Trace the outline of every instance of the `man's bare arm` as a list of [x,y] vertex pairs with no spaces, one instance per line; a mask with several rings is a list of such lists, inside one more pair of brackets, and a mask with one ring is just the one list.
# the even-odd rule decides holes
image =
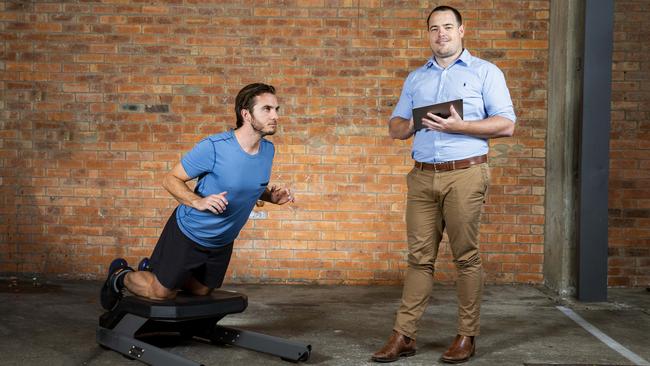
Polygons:
[[393,117],[389,122],[389,136],[394,139],[406,140],[411,137],[414,133],[414,126],[413,119],[407,120],[403,118],[399,117]]
[[228,203],[226,196],[227,192],[222,192],[218,194],[213,194],[206,197],[202,197],[193,192],[186,183],[193,178],[189,177],[181,163],[178,163],[173,169],[166,174],[163,180],[163,187],[179,202],[185,205],[196,209],[202,211],[208,210],[216,214],[222,213],[225,210]]

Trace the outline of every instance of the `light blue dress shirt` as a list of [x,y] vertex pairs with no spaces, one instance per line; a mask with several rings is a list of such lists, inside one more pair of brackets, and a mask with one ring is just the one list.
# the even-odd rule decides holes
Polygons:
[[[446,68],[440,67],[433,57],[423,66],[410,73],[405,81],[399,101],[391,117],[400,117],[407,120],[412,119],[412,109],[463,98],[463,119],[468,122],[485,119],[492,116],[502,116],[514,122],[516,121],[511,98],[502,71],[494,64],[473,56],[465,49],[457,60]],[[423,129],[415,133],[411,156],[415,161],[430,163],[457,160],[488,154],[488,140],[461,134],[453,134]]]

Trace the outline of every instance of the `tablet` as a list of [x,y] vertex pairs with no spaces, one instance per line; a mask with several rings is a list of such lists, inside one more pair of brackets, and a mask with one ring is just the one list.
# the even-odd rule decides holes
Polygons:
[[432,105],[416,108],[412,110],[415,130],[416,132],[423,128],[425,128],[422,123],[422,118],[426,118],[428,111],[440,117],[444,118],[448,118],[450,115],[450,106],[453,105],[456,111],[462,119],[463,117],[463,101],[464,100],[460,99],[450,101]]

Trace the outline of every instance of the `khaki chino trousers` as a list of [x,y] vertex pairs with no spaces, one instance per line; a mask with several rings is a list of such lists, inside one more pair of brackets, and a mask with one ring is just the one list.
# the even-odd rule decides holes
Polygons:
[[397,312],[394,330],[411,338],[416,338],[419,321],[427,306],[433,288],[434,268],[440,242],[446,229],[454,261],[458,274],[456,286],[458,301],[458,334],[469,336],[478,335],[480,326],[480,304],[482,292],[483,272],[478,247],[478,241],[480,217],[489,181],[489,168],[487,162],[463,169],[441,172],[412,168],[407,177],[408,190],[406,216],[408,240],[408,264],[400,307]]

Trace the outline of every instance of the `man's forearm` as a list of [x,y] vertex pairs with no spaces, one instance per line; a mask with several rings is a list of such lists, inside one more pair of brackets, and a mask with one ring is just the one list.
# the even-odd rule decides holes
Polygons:
[[404,140],[409,138],[414,134],[413,126],[410,120],[408,120],[398,117],[393,117],[389,122],[389,134],[391,138],[396,139]]
[[193,202],[197,200],[201,199],[201,197],[194,193],[188,186],[185,182],[178,178],[168,174],[163,180],[163,187],[180,203],[188,206],[193,207]]
[[504,137],[509,137],[513,135],[515,126],[514,122],[504,117],[494,116],[480,121],[473,121],[465,122],[463,129],[458,132],[467,135],[486,139]]

